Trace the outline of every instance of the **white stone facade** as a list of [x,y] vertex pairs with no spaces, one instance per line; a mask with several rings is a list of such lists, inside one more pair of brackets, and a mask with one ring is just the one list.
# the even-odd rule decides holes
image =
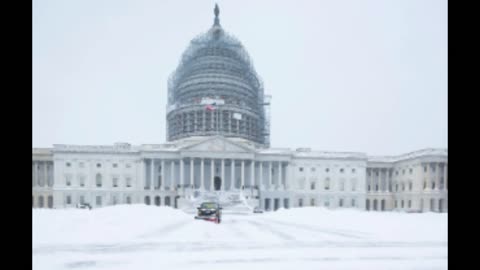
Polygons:
[[319,206],[330,208],[352,208],[381,211],[399,210],[404,211],[448,211],[447,150],[425,150],[398,157],[369,157],[361,153],[319,152],[308,149],[271,149],[259,148],[250,142],[242,139],[214,136],[188,139],[160,145],[143,145],[135,147],[128,144],[116,144],[112,146],[89,146],[55,145],[50,149],[33,149],[32,162],[32,208],[59,208],[74,207],[79,203],[88,203],[94,207],[111,205],[140,203],[181,207],[184,199],[194,196],[197,192],[232,191],[240,193],[252,202],[266,210],[275,210],[281,207],[288,208],[294,207]]

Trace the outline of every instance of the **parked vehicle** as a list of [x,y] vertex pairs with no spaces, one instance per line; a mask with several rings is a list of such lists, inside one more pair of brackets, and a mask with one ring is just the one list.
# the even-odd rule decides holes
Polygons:
[[213,221],[217,223],[221,223],[221,212],[222,208],[218,203],[214,202],[204,202],[196,209],[198,209],[197,214],[194,219],[201,219],[209,221]]

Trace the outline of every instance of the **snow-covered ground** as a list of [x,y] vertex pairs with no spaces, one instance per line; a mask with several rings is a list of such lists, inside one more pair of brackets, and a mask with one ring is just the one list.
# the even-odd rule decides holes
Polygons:
[[91,210],[68,209],[62,210],[33,209],[33,270],[77,269],[131,270],[188,269],[226,269],[230,270],[241,269],[370,269],[447,269],[447,214],[430,213],[412,214],[389,212],[366,212],[354,210],[338,210],[332,211],[321,208],[282,209],[276,212],[252,215],[224,215],[222,224],[193,219],[193,215],[171,208],[140,205],[123,205]]

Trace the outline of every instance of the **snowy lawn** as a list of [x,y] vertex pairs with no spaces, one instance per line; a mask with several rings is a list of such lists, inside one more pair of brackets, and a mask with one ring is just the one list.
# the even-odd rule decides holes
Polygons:
[[299,208],[261,214],[241,215],[224,215],[221,224],[192,219],[193,215],[171,208],[140,205],[123,205],[91,210],[75,209],[61,210],[33,209],[33,270],[77,269],[131,270],[168,269],[277,269],[447,269],[448,252],[447,241],[447,214],[430,213],[414,214],[391,212],[368,212],[353,210],[328,210],[321,208]]

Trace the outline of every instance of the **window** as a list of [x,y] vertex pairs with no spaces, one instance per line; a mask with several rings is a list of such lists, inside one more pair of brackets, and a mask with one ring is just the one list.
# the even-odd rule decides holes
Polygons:
[[345,187],[345,183],[344,180],[341,180],[340,183],[340,191],[344,191]]
[[405,191],[405,183],[402,183],[402,191]]
[[368,170],[368,176],[371,176],[371,172],[372,171]]
[[302,207],[303,205],[303,199],[299,199],[299,207]]
[[395,187],[395,191],[398,191],[398,184],[396,184]]
[[311,198],[310,204],[311,206],[315,206],[315,199],[313,198]]
[[410,175],[411,174],[413,173],[413,169],[411,167],[409,170]]
[[371,190],[371,186],[369,185],[368,184],[367,190],[370,191]]
[[118,164],[116,163],[114,163],[112,164],[113,168],[117,168],[118,166]]
[[329,200],[327,199],[324,203],[325,208],[326,207],[329,207]]
[[330,188],[330,179],[328,178],[326,178],[325,181],[324,189],[327,190],[331,189]]
[[71,204],[71,196],[69,195],[67,196],[66,197],[66,203],[67,205]]
[[409,182],[409,190],[411,191],[412,190],[413,186],[412,182]]
[[356,190],[356,182],[353,178],[351,181],[351,190],[354,191]]
[[66,167],[71,167],[71,163],[69,162],[67,162],[66,165]]
[[355,168],[352,168],[351,172],[354,173],[356,172]]
[[340,173],[343,173],[344,171],[344,169],[342,167],[340,170]]
[[398,205],[398,201],[396,199],[394,202],[394,206],[396,209]]
[[401,200],[401,208],[404,208],[404,200]]
[[311,170],[311,172],[315,172],[315,167],[312,167]]
[[405,169],[402,170],[402,175],[406,174],[405,173]]
[[99,164],[98,162],[96,165],[97,168],[100,168],[101,166],[100,162]]
[[329,168],[327,168],[324,170],[328,173],[329,172]]
[[398,171],[395,171],[395,175],[398,175]]
[[79,178],[79,183],[80,187],[84,187],[85,185],[85,176],[81,175]]
[[97,173],[96,178],[96,185],[97,187],[101,187],[102,185],[102,178],[101,174]]
[[435,166],[431,166],[432,173],[433,172],[435,172],[436,168]]
[[315,190],[315,182],[312,182],[311,185],[311,190]]
[[131,187],[131,179],[132,178],[128,177],[126,179],[126,187]]
[[354,207],[355,207],[355,199],[352,199],[351,202],[351,206]]
[[80,196],[80,203],[82,204],[86,203],[85,202],[84,196]]
[[71,186],[71,176],[70,175],[66,175],[65,178],[66,184],[67,186]]
[[131,164],[130,163],[126,163],[126,168],[131,168]]
[[434,190],[435,188],[435,182],[432,182],[432,188],[430,189]]
[[411,200],[408,200],[408,208],[411,208]]
[[339,207],[343,207],[343,199],[340,199],[339,202]]
[[85,166],[84,162],[80,162],[79,164],[79,168],[84,168]]
[[378,191],[379,189],[379,187],[377,183],[375,186],[375,191]]
[[299,167],[299,171],[302,172],[303,172],[303,167]]
[[112,205],[116,205],[117,203],[117,196],[114,195],[112,198]]
[[424,166],[424,172],[427,172],[427,166]]
[[113,187],[118,187],[118,177],[113,177],[112,179],[112,183]]
[[127,196],[126,198],[126,202],[127,204],[131,204],[131,200],[130,196]]
[[424,180],[423,189],[425,190],[427,188],[427,184],[426,180]]
[[379,176],[379,172],[377,170],[376,172],[376,176]]
[[101,206],[102,204],[102,197],[100,196],[96,196],[96,205]]
[[[158,172],[160,173],[162,168],[160,167],[162,166],[158,166]],[[217,169],[217,174],[218,172],[218,167]]]

